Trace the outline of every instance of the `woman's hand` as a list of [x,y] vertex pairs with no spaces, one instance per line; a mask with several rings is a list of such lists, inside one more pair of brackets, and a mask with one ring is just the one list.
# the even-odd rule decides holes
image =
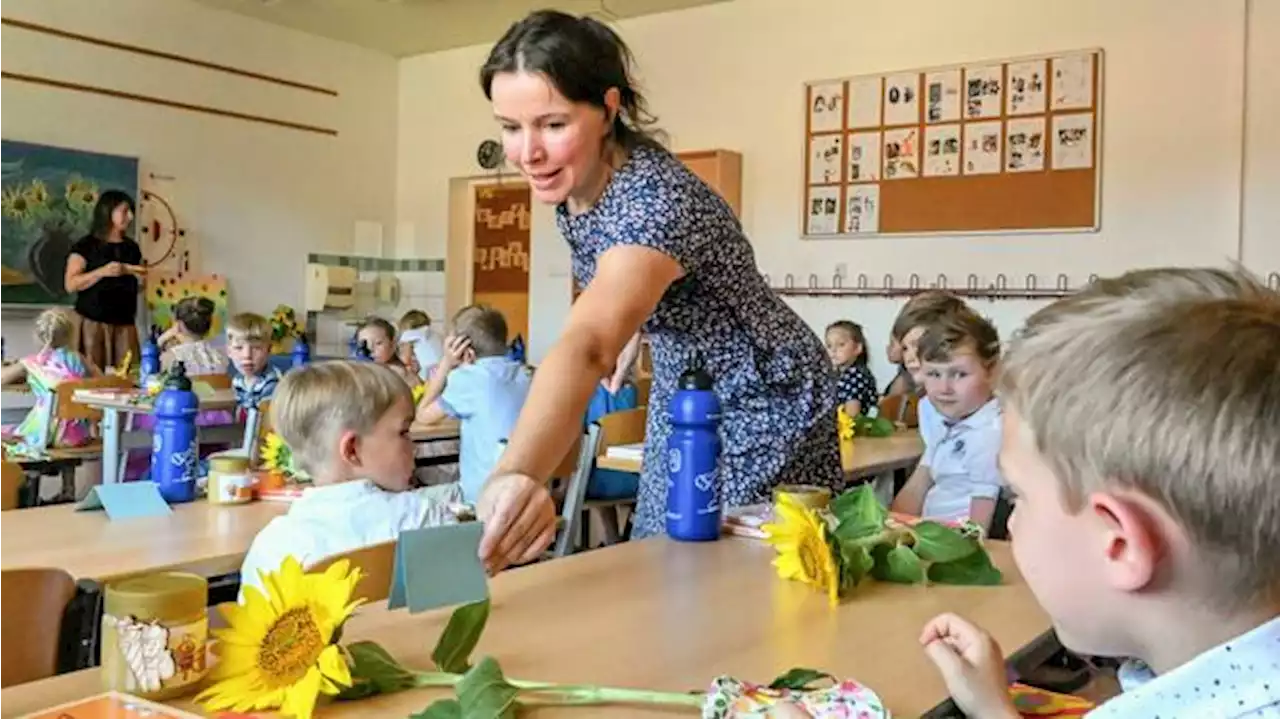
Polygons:
[[988,634],[955,614],[944,614],[935,618],[926,625],[919,640],[929,658],[939,670],[951,696],[959,707],[966,715],[983,719],[1015,719],[1020,716],[1009,697],[1004,657],[998,643]]
[[483,488],[478,503],[477,512],[479,520],[485,524],[480,546],[480,557],[491,575],[508,566],[530,562],[538,558],[555,539],[556,525],[555,505],[549,492],[544,484],[522,474],[508,474],[491,477]]
[[98,272],[101,277],[111,278],[120,277],[128,271],[126,265],[120,262],[114,261],[106,264],[99,268]]

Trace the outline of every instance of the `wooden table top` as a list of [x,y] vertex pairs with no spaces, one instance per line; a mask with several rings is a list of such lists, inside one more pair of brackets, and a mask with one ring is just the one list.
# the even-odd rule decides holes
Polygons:
[[446,419],[437,423],[427,424],[414,423],[410,428],[410,440],[417,442],[456,439],[460,438],[460,421],[452,419]]
[[213,505],[202,500],[174,506],[170,515],[111,522],[102,511],[76,511],[68,504],[9,511],[0,515],[0,567],[5,570],[28,567],[52,567],[64,569],[76,578],[104,580],[145,572],[179,568],[209,577],[237,571],[253,539],[271,519],[286,512],[288,503],[259,501],[241,505]]
[[[115,409],[131,413],[146,414],[152,411],[151,401],[138,402],[138,398],[146,396],[142,390],[119,391],[115,390],[78,390],[73,395],[74,401],[96,408]],[[200,408],[206,410],[231,409],[236,406],[236,397],[233,389],[219,389],[199,396]]]
[[[853,478],[862,478],[914,465],[923,454],[924,444],[917,431],[904,431],[885,438],[860,437],[855,440],[852,461],[844,466],[845,473]],[[597,459],[597,468],[637,473],[642,470],[642,462],[636,459],[602,456]]]
[[[991,542],[992,559],[1005,572],[1006,584],[1000,587],[902,586],[871,581],[832,609],[824,594],[806,586],[778,579],[771,564],[773,548],[745,538],[702,544],[681,544],[658,538],[606,548],[503,573],[490,582],[494,605],[487,629],[474,657],[489,655],[498,660],[506,676],[519,679],[675,691],[703,690],[718,674],[765,682],[793,666],[816,668],[865,683],[879,693],[895,716],[916,717],[946,699],[945,686],[916,641],[925,622],[940,612],[956,611],[989,628],[1009,653],[1031,642],[1049,628],[1049,622],[1018,573],[1006,543]],[[384,605],[362,608],[344,629],[344,641],[376,640],[408,667],[431,669],[430,652],[448,617],[448,609],[416,615],[387,611]],[[101,692],[98,671],[92,669],[2,690],[4,715],[21,714]],[[321,708],[322,719],[371,716],[404,717],[423,709],[442,693],[432,690],[417,690]],[[536,716],[594,716],[629,717],[696,716],[696,712],[623,707],[539,711]]]

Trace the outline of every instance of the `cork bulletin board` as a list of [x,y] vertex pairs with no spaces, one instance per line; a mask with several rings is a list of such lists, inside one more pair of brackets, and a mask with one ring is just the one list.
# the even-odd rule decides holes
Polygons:
[[1102,51],[1082,51],[813,82],[805,84],[805,139],[803,235],[808,238],[849,238],[903,234],[1068,231],[1097,230],[1099,223]]

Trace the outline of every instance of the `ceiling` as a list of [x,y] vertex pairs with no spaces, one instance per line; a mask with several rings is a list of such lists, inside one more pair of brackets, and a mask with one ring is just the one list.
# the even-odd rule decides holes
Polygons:
[[241,14],[308,33],[350,43],[400,57],[496,41],[510,24],[532,11],[552,7],[577,14],[592,14],[605,21],[682,9],[726,0],[483,0],[194,0],[204,5]]

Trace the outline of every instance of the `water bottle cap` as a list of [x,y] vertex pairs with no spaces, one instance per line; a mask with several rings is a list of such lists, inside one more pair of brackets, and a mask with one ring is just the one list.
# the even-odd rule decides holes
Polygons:
[[164,390],[192,391],[193,384],[186,373],[185,363],[182,361],[176,361],[170,370],[165,380],[163,387]]
[[685,390],[692,390],[709,391],[713,389],[713,378],[703,367],[703,358],[699,355],[694,357],[689,367],[680,377],[678,381],[678,389]]
[[305,335],[299,332],[295,337],[294,345],[295,349],[308,347],[307,339]]

